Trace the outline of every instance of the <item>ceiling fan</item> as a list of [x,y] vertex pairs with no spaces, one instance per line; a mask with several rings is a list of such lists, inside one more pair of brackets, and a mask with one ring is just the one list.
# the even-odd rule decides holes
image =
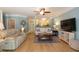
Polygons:
[[45,8],[41,8],[41,9],[38,10],[40,11],[35,10],[34,12],[36,12],[42,15],[45,15],[47,13],[51,13],[51,12],[46,10]]

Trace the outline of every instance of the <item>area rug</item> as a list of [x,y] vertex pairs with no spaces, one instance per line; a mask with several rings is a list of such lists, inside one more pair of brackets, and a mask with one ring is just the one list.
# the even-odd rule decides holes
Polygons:
[[52,36],[52,40],[40,40],[39,42],[38,38],[35,38],[34,43],[56,43],[60,42],[58,38],[59,37],[54,36],[53,38]]

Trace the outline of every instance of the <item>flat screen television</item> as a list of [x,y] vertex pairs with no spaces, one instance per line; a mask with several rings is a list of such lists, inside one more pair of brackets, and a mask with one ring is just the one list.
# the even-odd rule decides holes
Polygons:
[[76,31],[76,18],[69,18],[71,19],[66,19],[61,21],[61,30],[65,31],[70,32]]

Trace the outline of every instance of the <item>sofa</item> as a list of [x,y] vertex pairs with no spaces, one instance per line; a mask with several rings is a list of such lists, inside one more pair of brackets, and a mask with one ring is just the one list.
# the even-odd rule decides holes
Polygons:
[[7,33],[7,37],[5,39],[3,46],[3,50],[14,50],[20,46],[22,44],[26,37],[26,34],[22,32],[19,32],[16,30],[11,29],[13,30],[6,30],[5,32]]
[[39,35],[39,33],[48,33],[52,34],[52,29],[49,27],[44,27],[46,28],[42,27],[36,27],[35,32],[36,35]]

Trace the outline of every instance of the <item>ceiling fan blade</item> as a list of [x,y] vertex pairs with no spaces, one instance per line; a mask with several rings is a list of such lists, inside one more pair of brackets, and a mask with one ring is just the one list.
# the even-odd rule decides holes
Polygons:
[[35,12],[40,12],[38,11],[32,11]]
[[49,11],[45,11],[45,13],[52,13]]

